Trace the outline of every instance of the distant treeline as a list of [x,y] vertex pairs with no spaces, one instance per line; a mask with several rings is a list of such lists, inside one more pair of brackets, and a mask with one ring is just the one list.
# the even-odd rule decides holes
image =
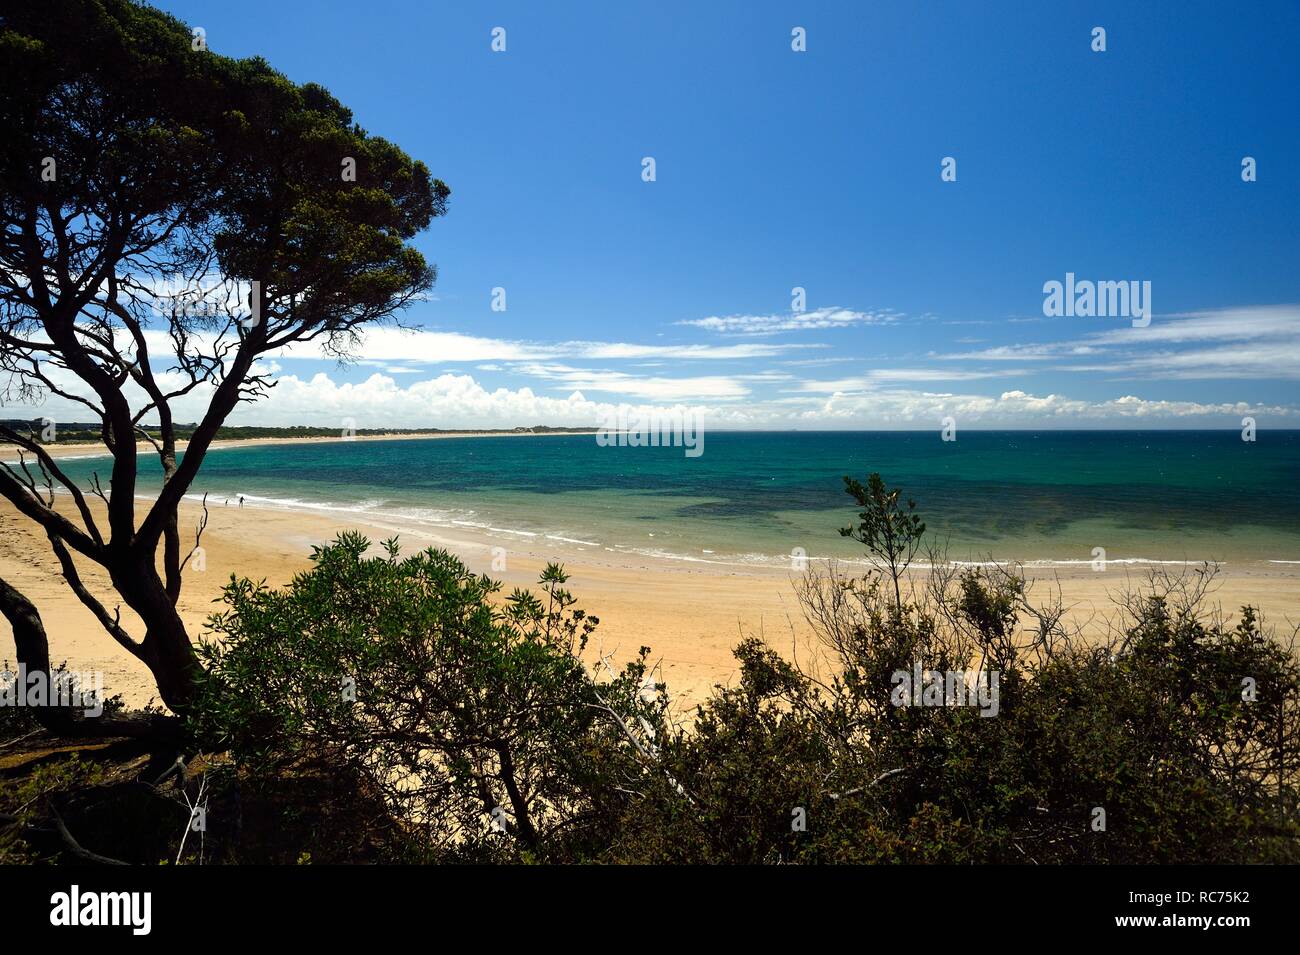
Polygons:
[[[323,427],[297,425],[285,427],[246,426],[222,426],[215,437],[226,440],[241,439],[339,437],[344,433],[341,427]],[[593,430],[589,428],[572,428],[538,425],[500,429],[460,428],[356,428],[351,432],[359,436],[441,434],[451,433],[502,434],[535,433],[579,433]],[[74,443],[101,440],[100,425],[87,422],[55,422],[52,443]],[[32,433],[40,438],[48,426],[47,419],[0,419],[0,427],[6,427],[23,434]],[[188,440],[198,427],[197,423],[175,425],[176,437],[181,440]],[[160,437],[157,427],[144,426],[142,430],[154,439]]]

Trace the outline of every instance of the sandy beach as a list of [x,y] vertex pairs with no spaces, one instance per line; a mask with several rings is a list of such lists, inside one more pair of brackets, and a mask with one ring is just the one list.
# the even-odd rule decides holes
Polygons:
[[[817,653],[817,641],[803,620],[794,589],[796,574],[788,568],[680,561],[611,553],[604,548],[549,542],[506,542],[472,528],[450,530],[364,521],[353,515],[215,503],[203,539],[206,568],[187,571],[179,607],[196,636],[232,573],[281,585],[309,566],[309,551],[346,529],[359,529],[376,541],[399,534],[407,551],[439,546],[459,555],[471,569],[504,581],[505,589],[532,585],[549,559],[564,562],[580,606],[601,620],[591,648],[621,661],[648,645],[677,706],[685,709],[698,704],[715,684],[731,682],[736,672],[731,650],[743,634],[762,633],[778,650],[807,660]],[[106,688],[134,706],[149,702],[154,696],[147,669],[107,637],[65,584],[42,532],[5,502],[0,502],[0,574],[32,599],[44,618],[53,658],[79,670],[103,671]],[[1232,615],[1247,602],[1263,610],[1266,620],[1285,633],[1300,619],[1300,565],[1249,561],[1222,566],[1211,599]],[[1025,571],[1035,578],[1034,594],[1042,594],[1059,585],[1070,621],[1099,636],[1112,607],[1111,596],[1140,585],[1147,572],[1140,566],[1111,566],[1102,573],[1085,566]],[[107,577],[83,559],[80,563],[87,584],[111,606]],[[13,661],[13,641],[7,624],[0,620],[0,660]],[[182,528],[194,528],[203,508],[189,500],[182,507]],[[505,570],[493,569],[494,549],[505,544]],[[138,623],[124,608],[128,630]],[[57,448],[61,455],[92,449]]]

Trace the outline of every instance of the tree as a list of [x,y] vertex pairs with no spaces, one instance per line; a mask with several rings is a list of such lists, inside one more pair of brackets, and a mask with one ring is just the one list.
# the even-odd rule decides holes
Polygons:
[[844,476],[846,491],[861,508],[858,523],[839,530],[842,536],[850,537],[864,544],[880,569],[889,573],[894,587],[897,609],[902,607],[900,580],[918,551],[926,528],[915,510],[915,500],[908,499],[905,507],[900,504],[900,490],[888,488],[879,473],[871,473],[865,488],[861,482],[848,476]]
[[[200,666],[177,608],[186,562],[177,512],[219,427],[240,402],[256,400],[273,385],[260,356],[312,340],[331,353],[346,354],[365,325],[390,319],[433,284],[435,271],[408,241],[445,210],[449,188],[397,147],[364,131],[327,89],[292,83],[259,58],[236,60],[207,51],[205,38],[168,14],[127,0],[52,0],[38,5],[7,5],[0,19],[0,129],[0,363],[5,399],[37,402],[54,395],[90,410],[112,459],[110,485],[82,489],[66,477],[36,434],[0,427],[0,443],[17,446],[23,466],[0,469],[0,494],[45,531],[68,584],[114,640],[150,667],[163,702],[179,713],[191,702]],[[0,611],[24,632],[19,661],[31,672],[48,672],[48,647],[30,603],[9,586],[0,587]],[[144,622],[137,636],[84,586],[78,568],[81,560],[105,567],[118,596]],[[163,487],[154,502],[137,503],[137,437],[147,441],[163,472]],[[171,403],[186,396],[207,397],[207,408],[179,457]],[[55,508],[55,489],[68,492],[72,513]],[[104,518],[90,505],[102,498]]]
[[581,858],[609,844],[613,826],[644,779],[658,770],[648,752],[664,729],[665,700],[649,686],[644,655],[598,679],[579,658],[599,620],[576,608],[562,568],[550,564],[541,576],[542,596],[519,590],[494,603],[500,584],[469,572],[459,559],[434,549],[401,559],[395,539],[384,543],[384,554],[368,557],[369,541],[352,531],[312,553],[313,567],[279,590],[235,578],[225,590],[226,609],[212,618],[213,640],[201,644],[208,674],[190,723],[202,746],[231,753],[249,780],[273,782],[322,761],[330,774],[365,780],[416,844],[417,858],[484,860]]

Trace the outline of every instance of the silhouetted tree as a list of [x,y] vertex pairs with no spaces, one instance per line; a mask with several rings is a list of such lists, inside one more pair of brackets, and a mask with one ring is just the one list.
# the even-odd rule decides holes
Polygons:
[[[149,6],[121,0],[50,0],[39,4],[6,4],[0,24],[0,226],[0,365],[7,399],[36,402],[51,394],[88,409],[113,460],[109,485],[80,488],[65,475],[34,433],[0,427],[0,443],[17,447],[24,465],[0,469],[0,493],[46,533],[68,584],[113,639],[148,666],[167,705],[180,712],[191,700],[199,664],[176,606],[186,562],[177,512],[220,425],[240,402],[255,400],[273,384],[258,357],[307,340],[340,354],[355,343],[359,327],[388,319],[432,285],[435,272],[408,241],[444,211],[449,189],[394,145],[366,133],[327,89],[292,83],[259,58],[237,60],[217,55],[182,22]],[[29,669],[49,669],[43,629],[11,586],[0,590],[0,611],[26,628],[19,652]],[[99,564],[144,627],[138,636],[84,586],[79,563]],[[190,395],[207,397],[207,408],[178,459],[171,401]],[[137,502],[137,436],[151,443],[164,479],[153,502]],[[55,488],[68,491],[71,510],[55,508]],[[102,497],[104,518],[90,506]]]

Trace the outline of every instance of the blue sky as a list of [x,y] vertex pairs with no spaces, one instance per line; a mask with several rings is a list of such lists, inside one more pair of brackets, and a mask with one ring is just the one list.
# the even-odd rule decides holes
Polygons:
[[[717,427],[936,427],[946,414],[971,427],[1237,427],[1246,412],[1268,425],[1294,427],[1300,360],[1300,58],[1300,4],[1144,3],[485,3],[163,0],[159,5],[206,32],[210,49],[234,56],[261,54],[295,81],[320,81],[353,110],[360,124],[426,162],[453,189],[449,212],[417,240],[440,274],[433,298],[406,315],[418,335],[374,334],[348,368],[302,353],[276,359],[282,384],[264,404],[240,410],[238,422],[292,424],[355,417],[359,427],[584,424],[606,403],[700,406]],[[1043,285],[1070,272],[1082,279],[1150,281],[1153,319],[1144,329],[1121,317],[1045,317]],[[956,158],[956,182],[940,181],[942,158]],[[806,28],[807,52],[791,50],[792,28]],[[1244,156],[1256,158],[1257,182],[1241,181]],[[792,288],[806,288],[806,312],[792,312]],[[491,30],[506,29],[506,52],[491,51]],[[1106,28],[1106,52],[1090,49],[1095,26]],[[506,289],[506,312],[490,309],[493,288]],[[656,160],[656,182],[641,180],[645,156]]]

